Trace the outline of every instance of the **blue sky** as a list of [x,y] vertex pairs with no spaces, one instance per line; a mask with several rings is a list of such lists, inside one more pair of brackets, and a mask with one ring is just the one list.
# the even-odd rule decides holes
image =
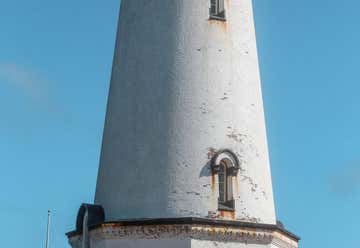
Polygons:
[[[94,193],[111,67],[119,5],[119,0],[97,1],[91,0],[63,1],[19,0],[2,0],[0,11],[0,164],[0,210],[2,246],[15,248],[44,246],[47,208],[53,209],[51,237],[51,247],[58,248],[67,246],[64,233],[73,229],[77,210],[81,202],[92,202]],[[358,247],[357,241],[360,219],[360,154],[359,75],[360,39],[358,10],[360,5],[359,1],[311,0],[296,1],[280,0],[255,0],[254,5],[259,53],[277,214],[289,229],[302,237],[301,246],[309,248]]]

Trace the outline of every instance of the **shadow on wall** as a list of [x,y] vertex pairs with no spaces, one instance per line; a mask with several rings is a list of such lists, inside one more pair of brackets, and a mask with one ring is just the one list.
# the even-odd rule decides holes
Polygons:
[[211,168],[211,161],[208,162],[204,165],[206,166],[203,166],[200,172],[199,176],[200,178],[205,177],[210,177],[212,175]]

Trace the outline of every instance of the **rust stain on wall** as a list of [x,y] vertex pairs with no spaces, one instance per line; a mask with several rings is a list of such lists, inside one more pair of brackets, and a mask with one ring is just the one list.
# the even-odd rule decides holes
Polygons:
[[238,185],[238,177],[236,173],[236,176],[233,177],[233,182],[234,188],[233,186],[234,190],[234,195],[237,196],[239,195],[238,188],[239,190]]
[[215,193],[216,185],[215,187],[216,180],[215,179],[215,175],[213,172],[211,179],[211,189],[213,193]]
[[228,22],[226,21],[213,19],[209,19],[208,22],[209,22],[209,26],[212,27],[216,27],[220,29],[225,32],[229,31],[228,30]]
[[233,211],[219,211],[219,213],[220,217],[224,219],[228,219],[235,220],[235,212]]

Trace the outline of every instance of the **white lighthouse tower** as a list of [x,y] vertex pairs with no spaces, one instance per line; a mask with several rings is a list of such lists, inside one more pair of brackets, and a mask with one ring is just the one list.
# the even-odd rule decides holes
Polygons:
[[273,197],[256,43],[251,0],[122,0],[111,82],[98,178],[94,205],[82,205],[79,212],[75,231],[68,233],[70,243],[73,248],[128,248],[253,247],[298,247],[298,237],[285,230],[276,220]]

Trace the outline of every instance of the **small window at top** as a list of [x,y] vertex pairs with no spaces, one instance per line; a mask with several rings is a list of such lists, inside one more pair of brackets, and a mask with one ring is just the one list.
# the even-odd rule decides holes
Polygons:
[[210,0],[210,19],[226,20],[225,19],[225,13],[224,0]]

